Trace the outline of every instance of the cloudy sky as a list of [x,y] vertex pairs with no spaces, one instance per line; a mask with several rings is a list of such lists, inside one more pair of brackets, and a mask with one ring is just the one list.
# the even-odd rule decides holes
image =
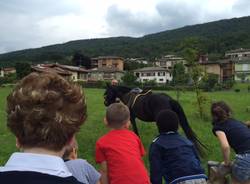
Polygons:
[[0,0],[0,53],[29,48],[33,48],[53,44],[66,42],[71,40],[95,38],[101,38],[117,36],[129,36],[138,37],[147,34],[176,28],[189,25],[228,18],[246,16],[250,15],[250,4],[249,0]]

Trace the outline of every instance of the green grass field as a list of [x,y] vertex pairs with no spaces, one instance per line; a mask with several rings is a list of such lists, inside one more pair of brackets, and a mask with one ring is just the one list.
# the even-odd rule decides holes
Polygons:
[[[206,155],[202,160],[204,167],[208,160],[216,160],[221,161],[220,149],[216,138],[211,131],[211,125],[209,113],[209,109],[211,101],[218,100],[224,100],[231,106],[234,112],[234,117],[243,121],[250,120],[250,112],[246,112],[246,107],[249,106],[250,98],[250,92],[249,94],[244,86],[240,86],[241,90],[239,93],[233,91],[229,91],[208,93],[204,94],[208,97],[208,102],[206,106],[206,110],[207,116],[206,121],[199,119],[195,105],[195,97],[193,92],[186,92],[181,94],[180,102],[183,107],[191,126],[200,139],[208,148]],[[77,135],[78,140],[80,157],[87,159],[91,163],[96,166],[94,160],[94,155],[95,143],[99,137],[106,133],[108,130],[103,123],[103,119],[105,112],[105,108],[103,104],[103,94],[104,90],[98,89],[84,89],[86,95],[88,107],[88,116],[87,120]],[[0,88],[0,142],[1,146],[0,151],[0,166],[5,163],[12,152],[17,151],[15,147],[15,137],[10,133],[6,127],[6,112],[5,114],[6,97],[11,90],[11,88],[6,87],[4,88]],[[148,150],[150,143],[157,134],[156,128],[154,123],[147,123],[137,120],[137,123],[142,141],[147,151]],[[175,98],[175,92],[171,91],[168,94]],[[145,163],[148,168],[148,158],[144,157]]]

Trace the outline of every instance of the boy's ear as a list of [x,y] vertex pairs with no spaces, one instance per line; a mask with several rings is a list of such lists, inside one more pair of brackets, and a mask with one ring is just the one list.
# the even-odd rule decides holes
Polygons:
[[108,123],[106,117],[104,117],[104,121],[103,119],[105,125],[108,126]]
[[16,136],[16,147],[19,149],[21,149],[21,145],[18,138]]
[[131,124],[131,122],[132,121],[128,120],[125,125],[125,126],[128,130]]

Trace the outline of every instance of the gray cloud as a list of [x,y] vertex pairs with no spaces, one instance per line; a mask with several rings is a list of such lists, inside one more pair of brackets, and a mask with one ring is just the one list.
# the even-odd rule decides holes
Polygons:
[[250,14],[250,5],[249,0],[239,0],[233,5],[232,10],[235,11],[241,15],[243,15]]
[[[250,5],[249,0],[236,0],[232,5],[225,0],[216,2],[211,0],[155,0],[149,13],[145,9],[131,11],[129,8],[131,1],[128,1],[127,9],[121,5],[119,7],[119,1],[113,1],[113,5],[106,9],[97,5],[103,0],[92,0],[90,4],[88,0],[0,0],[0,53],[27,48],[32,48],[56,43],[60,43],[74,39],[81,39],[101,37],[120,36],[142,36],[148,34],[172,29],[184,26],[227,18],[246,16],[250,14]],[[102,11],[106,11],[106,16]]]
[[117,35],[122,35],[126,34],[139,36],[143,35],[181,27],[185,25],[189,25],[202,22],[202,16],[200,15],[199,6],[196,4],[180,2],[181,1],[167,1],[165,2],[163,1],[155,5],[156,14],[152,15],[149,15],[141,13],[133,13],[128,10],[120,9],[116,6],[109,7],[106,18],[106,20],[109,25],[110,29],[109,31]]
[[69,4],[67,0],[60,0],[60,3],[56,3],[57,0],[2,0],[0,3],[0,23],[1,27],[0,30],[0,41],[1,39],[0,48],[0,53],[27,48],[32,48],[63,41],[65,40],[60,40],[46,39],[46,34],[53,34],[50,32],[44,33],[44,31],[39,23],[44,20],[54,16],[58,16],[73,12],[75,13],[80,11],[80,9]]
[[80,11],[79,7],[73,6],[66,0],[60,0],[60,3],[58,3],[58,0],[1,0],[0,3],[0,12],[10,12],[14,14],[23,14],[32,16],[45,17],[55,15],[61,15],[67,13]]
[[151,17],[145,13],[132,13],[131,11],[127,10],[123,10],[119,9],[116,5],[112,5],[114,6],[109,7],[107,12],[106,19],[107,22],[109,26],[109,30],[108,31],[116,35],[123,35],[140,36],[149,33],[150,33],[165,29],[162,23],[158,17]]
[[200,22],[200,17],[199,13],[200,13],[199,9],[201,9],[196,4],[188,3],[189,2],[171,1],[173,2],[168,1],[166,2],[162,2],[156,5],[156,9],[159,14],[161,17],[162,22],[166,23],[165,24],[165,28],[167,29],[171,29],[184,26],[185,25],[189,25],[195,23]]

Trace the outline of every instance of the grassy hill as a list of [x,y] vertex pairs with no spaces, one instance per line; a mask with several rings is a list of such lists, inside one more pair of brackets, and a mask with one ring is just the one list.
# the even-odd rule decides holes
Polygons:
[[177,53],[181,50],[183,42],[187,39],[195,40],[196,45],[202,53],[209,53],[223,55],[226,50],[235,49],[240,47],[245,48],[250,48],[250,16],[247,17],[237,18],[223,20],[183,27],[178,29],[170,30],[137,38],[127,37],[115,37],[99,39],[92,39],[71,41],[66,43],[47,46],[34,49],[29,49],[2,54],[0,54],[0,65],[11,65],[15,62],[19,61],[40,62],[48,61],[59,62],[67,61],[76,51],[80,51],[85,55],[92,57],[103,55],[116,55],[124,57],[141,57],[152,58],[169,53]]

